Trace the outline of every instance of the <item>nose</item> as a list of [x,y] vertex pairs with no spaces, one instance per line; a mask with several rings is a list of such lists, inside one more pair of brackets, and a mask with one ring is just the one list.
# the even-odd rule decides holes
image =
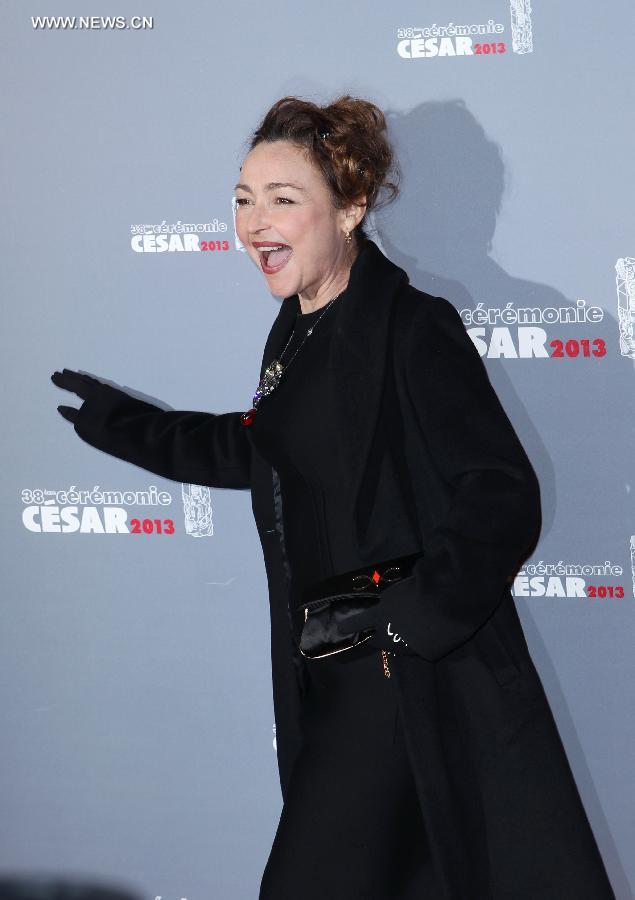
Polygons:
[[259,204],[257,200],[254,200],[249,216],[248,229],[250,234],[254,234],[267,228],[269,223],[265,204]]

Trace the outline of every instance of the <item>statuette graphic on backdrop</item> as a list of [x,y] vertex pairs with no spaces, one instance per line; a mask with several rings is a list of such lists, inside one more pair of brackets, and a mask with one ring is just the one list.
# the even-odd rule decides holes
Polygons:
[[621,354],[635,360],[635,257],[618,258],[615,268],[616,272],[617,304],[618,310],[619,345]]

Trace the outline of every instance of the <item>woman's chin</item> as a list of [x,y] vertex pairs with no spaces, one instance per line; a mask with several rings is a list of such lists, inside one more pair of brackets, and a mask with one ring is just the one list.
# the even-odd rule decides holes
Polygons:
[[286,272],[284,268],[272,274],[268,274],[263,271],[261,267],[265,279],[271,293],[276,296],[285,297],[292,295],[295,291],[295,279],[292,272]]
[[285,299],[288,297],[293,296],[296,292],[292,287],[286,288],[275,283],[275,279],[271,279],[271,283],[267,284],[270,294],[275,297],[281,299]]

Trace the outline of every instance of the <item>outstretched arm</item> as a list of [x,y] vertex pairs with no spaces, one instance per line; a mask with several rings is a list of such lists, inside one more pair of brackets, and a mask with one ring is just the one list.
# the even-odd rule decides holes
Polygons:
[[167,411],[90,377],[65,369],[62,373],[56,372],[51,378],[56,385],[77,392],[85,400],[79,410],[69,407],[58,407],[62,415],[73,423],[75,431],[84,441],[105,452],[172,480],[215,487],[250,488],[251,447],[244,428],[239,421],[240,412],[218,414],[192,411]]

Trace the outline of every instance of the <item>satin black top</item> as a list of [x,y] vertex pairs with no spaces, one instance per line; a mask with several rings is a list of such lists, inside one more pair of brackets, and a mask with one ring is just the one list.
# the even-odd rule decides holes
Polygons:
[[[348,296],[346,289],[332,304],[309,313],[301,313],[297,296],[284,302],[296,302],[298,311],[290,333],[285,335],[276,353],[285,368],[278,386],[260,401],[251,429],[254,446],[279,474],[285,551],[291,572],[290,601],[296,628],[302,628],[296,610],[305,587],[325,578],[368,566],[369,561],[359,557],[352,518],[352,481],[349,462],[342,453],[337,419],[333,407],[333,381],[328,371],[330,345],[336,329],[338,315]],[[372,497],[367,510],[367,526],[374,535],[381,535],[382,549],[376,562],[419,551],[420,546],[398,503],[400,483],[391,455],[384,452],[373,473]],[[354,649],[327,657],[334,661],[343,662],[374,651],[369,645],[362,643]],[[386,508],[392,508],[390,522],[384,522]]]
[[[292,604],[299,602],[303,588],[317,581],[364,565],[353,544],[352,524],[346,503],[349,480],[340,452],[335,418],[332,414],[327,374],[328,350],[341,304],[346,302],[345,290],[327,309],[323,307],[308,313],[297,312],[289,344],[287,335],[275,355],[286,368],[278,385],[272,393],[261,400],[251,429],[255,448],[277,470],[280,480],[285,549],[292,576],[290,596]],[[353,650],[334,655],[332,660],[343,661],[373,651],[361,645]]]
[[280,478],[286,551],[296,592],[318,580],[359,565],[351,547],[350,524],[339,514],[345,478],[340,457],[334,417],[330,415],[326,370],[328,349],[340,306],[347,298],[344,292],[326,310],[324,306],[310,313],[297,312],[290,342],[281,356],[289,335],[278,349],[277,357],[286,368],[276,389],[261,401],[251,429],[255,447],[276,470]]

